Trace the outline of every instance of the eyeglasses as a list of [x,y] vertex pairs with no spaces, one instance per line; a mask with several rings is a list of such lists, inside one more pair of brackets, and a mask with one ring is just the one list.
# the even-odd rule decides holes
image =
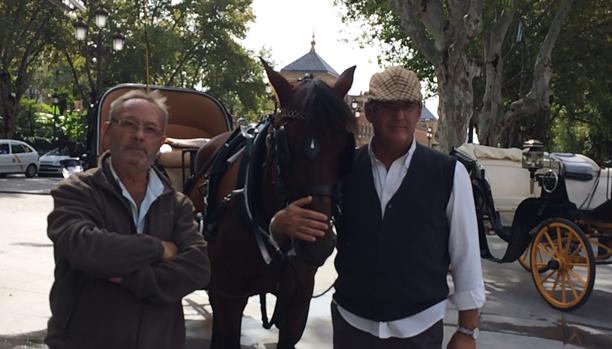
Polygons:
[[407,110],[416,108],[421,106],[420,102],[402,101],[395,101],[393,102],[371,102],[368,106],[371,111],[378,112],[396,112],[403,109],[407,109]]
[[162,136],[163,131],[155,126],[150,124],[146,124],[142,125],[133,120],[127,119],[111,119],[110,122],[112,123],[116,123],[120,129],[124,130],[131,133],[137,133],[139,129],[142,129],[144,134],[147,136]]

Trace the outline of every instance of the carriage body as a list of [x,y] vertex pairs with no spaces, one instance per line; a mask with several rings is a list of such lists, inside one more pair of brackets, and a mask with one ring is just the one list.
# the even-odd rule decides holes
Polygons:
[[[566,311],[576,309],[588,299],[593,287],[596,264],[609,264],[612,251],[612,169],[599,167],[594,161],[584,155],[559,153],[542,153],[536,167],[524,159],[530,155],[525,151],[515,148],[503,149],[470,144],[465,144],[452,153],[470,172],[476,206],[482,257],[498,262],[512,262],[518,259],[523,267],[531,272],[536,287],[545,300],[553,307]],[[503,258],[494,257],[488,248],[487,235],[497,235],[509,244]]]
[[131,90],[140,89],[158,90],[166,99],[169,115],[166,133],[167,138],[164,145],[160,149],[157,161],[161,168],[168,176],[175,188],[182,192],[186,191],[187,178],[193,173],[193,163],[192,158],[199,147],[211,138],[232,128],[232,120],[231,116],[221,102],[209,94],[190,89],[159,86],[147,86],[140,84],[121,84],[109,89],[101,98],[97,112],[95,143],[95,153],[97,157],[109,148],[104,138],[106,125],[109,120],[110,106],[113,101],[123,94]]

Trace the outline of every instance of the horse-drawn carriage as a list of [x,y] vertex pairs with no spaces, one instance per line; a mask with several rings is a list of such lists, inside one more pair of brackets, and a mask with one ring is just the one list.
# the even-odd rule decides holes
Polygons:
[[[612,169],[600,167],[585,155],[543,152],[541,143],[534,141],[525,142],[525,149],[504,149],[468,144],[455,149],[452,154],[467,167],[471,177],[476,207],[482,257],[501,263],[519,261],[524,268],[530,271],[537,290],[549,305],[557,309],[571,311],[585,303],[592,291],[595,278],[595,264],[609,264],[612,253]],[[487,235],[495,234],[509,244],[502,258],[494,257],[489,248]]]

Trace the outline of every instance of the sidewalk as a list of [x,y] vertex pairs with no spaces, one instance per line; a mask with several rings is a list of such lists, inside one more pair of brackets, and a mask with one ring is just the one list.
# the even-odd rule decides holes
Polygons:
[[[567,344],[554,340],[531,337],[512,332],[512,326],[505,330],[493,329],[487,322],[488,315],[484,315],[478,346],[480,348],[509,349],[556,349],[560,348],[571,349],[585,348]],[[199,291],[186,297],[184,302],[186,318],[187,336],[187,349],[200,349],[209,347],[212,321],[210,311],[205,292]],[[329,313],[329,307],[331,296],[331,292],[320,298],[312,301],[312,308],[305,333],[297,348],[302,349],[331,349],[331,319]],[[261,327],[258,297],[252,297],[247,307],[243,321],[243,326],[241,343],[244,349],[257,349],[272,348],[278,333],[276,329],[266,330]],[[30,349],[47,348],[42,343],[45,331],[41,330],[23,334],[9,335],[0,335],[0,349]],[[445,345],[455,331],[456,311],[450,311],[447,317],[447,322],[444,328],[445,332]],[[40,326],[40,321],[32,316],[32,326]],[[536,323],[529,326],[537,326]]]
[[[529,275],[521,271],[516,272],[510,268],[503,270],[499,266],[483,263],[487,286],[487,303],[483,311],[478,348],[509,349],[519,348],[530,349],[591,348],[602,349],[612,348],[612,332],[608,316],[612,289],[609,268],[602,268],[599,273],[600,283],[591,301],[581,310],[572,314],[556,312],[542,302],[530,284]],[[46,216],[53,206],[49,195],[0,194],[0,293],[0,349],[22,349],[45,348],[41,344],[49,315],[48,294],[52,283],[54,266],[52,245],[46,236]],[[186,316],[188,348],[204,349],[208,347],[211,330],[211,311],[205,291],[199,291],[186,296],[183,303]],[[306,330],[297,348],[302,349],[330,349],[332,339],[330,309],[332,291],[319,298],[313,299]],[[276,329],[264,330],[261,325],[258,297],[252,297],[245,310],[242,328],[242,348],[273,348],[277,337]],[[317,273],[315,289],[316,295],[328,288],[335,278],[332,258]],[[457,318],[456,311],[450,309],[445,320],[445,341],[449,340],[455,329]],[[274,297],[268,296],[268,315],[273,311]],[[518,287],[527,283],[527,288],[523,290]]]

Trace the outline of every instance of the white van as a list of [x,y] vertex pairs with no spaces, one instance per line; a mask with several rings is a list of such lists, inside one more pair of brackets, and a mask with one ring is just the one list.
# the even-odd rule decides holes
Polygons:
[[30,178],[35,176],[38,171],[39,165],[39,155],[35,149],[27,143],[20,141],[8,139],[0,139],[0,177],[4,177],[8,174],[19,173],[24,173],[26,177]]

